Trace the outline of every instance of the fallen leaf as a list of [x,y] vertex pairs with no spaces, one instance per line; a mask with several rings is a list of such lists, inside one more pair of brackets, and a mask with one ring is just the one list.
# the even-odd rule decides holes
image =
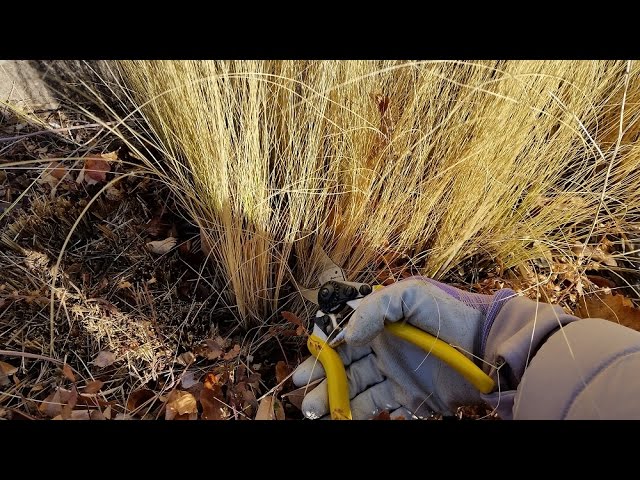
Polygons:
[[287,400],[298,409],[302,411],[302,402],[305,396],[309,393],[323,381],[323,377],[317,380],[308,384],[286,393],[282,395],[282,398]]
[[[89,416],[89,420],[105,420],[107,419],[103,413],[99,410],[90,410],[89,412],[88,410]],[[73,420],[73,416],[72,414],[72,418]]]
[[62,371],[64,376],[72,382],[76,382],[76,378],[71,367],[66,363],[63,366]]
[[75,182],[80,183],[84,181],[89,185],[105,182],[107,178],[106,175],[111,169],[111,167],[108,160],[113,159],[112,154],[106,154],[102,155],[85,157],[84,162],[84,166]]
[[115,362],[116,358],[115,353],[108,351],[101,351],[93,362],[91,363],[101,368],[104,368],[111,365]]
[[93,381],[89,381],[83,389],[82,392],[84,394],[94,394],[100,391],[100,390],[104,384],[105,383],[99,380],[95,380]]
[[1,361],[0,362],[0,372],[8,376],[13,375],[18,371],[18,367],[15,367],[8,363]]
[[169,224],[163,221],[161,216],[156,216],[149,220],[145,226],[145,229],[148,234],[153,237],[157,237],[164,233],[165,235],[169,227]]
[[146,245],[148,250],[155,254],[162,255],[167,253],[176,246],[177,240],[175,237],[168,237],[167,239],[149,242]]
[[191,416],[195,414],[197,417],[197,402],[194,396],[188,392],[177,390],[173,390],[170,394],[167,400],[165,415],[165,420],[171,420],[176,419],[177,416],[187,415]]
[[117,413],[115,417],[114,416],[114,420],[134,420],[135,418],[128,414],[122,413]]
[[585,247],[584,244],[578,242],[572,248],[573,253],[580,258],[587,257],[594,261],[603,263],[608,266],[617,266],[617,262],[613,256],[609,253],[605,251],[599,246],[594,247],[588,246]]
[[300,329],[300,327],[297,327],[297,329],[288,329],[282,330],[279,332],[281,336],[286,337],[290,337],[299,336],[298,333],[298,329]]
[[11,420],[35,420],[37,419],[23,412],[14,409],[10,409],[8,413],[9,413],[8,419]]
[[184,366],[188,366],[194,363],[196,359],[195,355],[190,351],[188,351],[183,353],[177,357],[177,363],[178,363]]
[[59,162],[51,162],[47,168],[46,170],[50,175],[59,180],[63,178],[66,175],[67,171],[65,167]]
[[67,171],[63,165],[58,162],[51,162],[45,170],[38,181],[38,183],[43,184],[48,183],[52,188],[56,186],[62,178],[66,175]]
[[284,420],[285,416],[283,407],[280,401],[274,396],[270,395],[262,399],[258,407],[258,410],[255,417],[255,420]]
[[587,279],[599,287],[604,288],[616,288],[616,283],[609,279],[601,276],[593,275],[587,275]]
[[111,201],[118,201],[122,199],[124,195],[124,193],[114,185],[112,185],[106,189],[105,194],[107,199]]
[[204,388],[201,390],[199,399],[203,409],[202,419],[207,420],[223,420],[226,416],[226,412],[224,403],[218,399],[222,397],[222,386],[219,384],[212,384],[206,381]]
[[298,316],[291,312],[287,311],[282,311],[281,313],[283,318],[292,323],[298,326],[303,326],[303,322],[302,321]]
[[292,370],[284,361],[278,361],[275,368],[276,380],[277,384],[281,384],[288,376]]
[[238,356],[240,353],[241,348],[239,344],[235,344],[233,348],[226,353],[223,358],[225,360],[230,360]]
[[269,395],[260,401],[256,415],[254,420],[273,420],[275,419],[273,403],[275,396]]
[[191,388],[191,387],[199,382],[198,378],[197,380],[193,371],[188,371],[182,376],[181,380],[181,384],[182,388],[187,389]]
[[76,405],[78,398],[78,394],[75,386],[71,389],[71,393],[67,401],[66,405],[62,406],[61,415],[63,419],[69,419]]
[[601,294],[597,293],[583,296],[580,299],[579,305],[575,312],[576,316],[583,318],[600,318],[615,322],[638,331],[640,331],[640,309],[636,308],[631,300],[623,295]]
[[142,388],[131,393],[127,400],[127,412],[139,413],[136,411],[150,400],[155,397],[154,392],[146,388]]
[[372,420],[391,420],[390,414],[389,411],[385,410],[383,410],[374,417],[373,416]]
[[224,351],[224,341],[219,336],[214,339],[208,339],[205,341],[207,348],[206,357],[210,360],[214,360],[218,358],[223,355]]
[[58,388],[53,392],[40,404],[39,409],[40,412],[51,418],[61,415],[63,406],[67,404],[71,395],[71,391],[62,388]]
[[273,405],[274,415],[275,413],[276,420],[285,420],[285,413],[281,401],[274,397]]

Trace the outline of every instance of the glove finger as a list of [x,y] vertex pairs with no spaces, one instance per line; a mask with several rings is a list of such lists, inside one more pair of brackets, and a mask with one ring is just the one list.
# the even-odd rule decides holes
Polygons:
[[[305,385],[325,376],[325,372],[323,367],[320,362],[315,357],[311,356],[301,363],[295,370],[292,377],[293,382],[295,386],[300,387]],[[335,349],[341,358],[344,365],[347,366],[370,354],[372,351],[370,345],[356,347],[352,347],[344,344]]]
[[328,414],[329,412],[329,406],[327,385],[327,380],[325,379],[316,387],[304,397],[301,407],[302,412],[305,417],[311,419],[318,419]]
[[[364,298],[357,310],[355,310],[345,329],[344,339],[347,343],[354,346],[367,344],[383,331],[385,321],[394,322],[404,319],[415,326],[447,341],[459,340],[463,337],[473,336],[473,331],[482,315],[479,311],[467,306],[454,298],[438,287],[416,278],[395,283]],[[448,321],[456,318],[455,322]]]
[[351,402],[352,416],[354,420],[363,420],[370,419],[383,410],[387,410],[391,411],[397,409],[401,406],[393,397],[391,383],[388,379],[367,389],[355,397]]
[[[353,363],[346,370],[350,398],[352,399],[373,385],[380,384],[385,379],[375,363],[376,358],[374,354],[370,354]],[[328,414],[330,409],[326,379],[305,396],[302,403],[302,412],[307,418],[316,419]]]
[[350,398],[352,399],[364,391],[368,388],[381,382],[385,379],[382,373],[376,364],[376,358],[375,354],[370,354],[353,363],[347,369],[347,376],[349,383]]
[[292,376],[292,381],[296,387],[302,387],[326,375],[323,366],[317,358],[310,356],[295,369]]
[[403,305],[405,301],[404,297],[408,295],[409,289],[414,287],[405,282],[393,284],[371,294],[363,299],[359,306],[354,312],[344,331],[345,341],[355,346],[369,343],[379,334],[383,331],[385,320],[394,322],[399,320],[405,316]]
[[348,366],[370,354],[371,354],[372,350],[370,345],[354,346],[343,344],[336,348],[337,353],[339,354],[345,366]]

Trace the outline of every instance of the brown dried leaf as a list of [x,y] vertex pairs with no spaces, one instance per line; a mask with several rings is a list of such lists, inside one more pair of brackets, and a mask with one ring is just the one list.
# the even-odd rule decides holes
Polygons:
[[588,275],[587,278],[593,283],[599,287],[604,288],[610,288],[608,289],[616,288],[616,283],[609,279],[601,276],[593,275]]
[[146,388],[142,388],[131,393],[127,401],[127,412],[133,412],[138,413],[137,410],[143,405],[150,400],[155,397],[154,392]]
[[134,420],[135,418],[128,414],[122,413],[117,413],[115,417],[114,416],[114,420]]
[[188,415],[190,418],[194,413],[197,417],[197,402],[194,396],[188,392],[177,390],[173,390],[170,394],[167,400],[165,415],[165,420],[171,420],[176,419],[177,416]]
[[114,202],[122,200],[124,196],[124,192],[122,191],[114,185],[112,185],[106,189],[105,194],[107,199]]
[[107,351],[101,351],[97,356],[91,363],[101,368],[104,368],[113,364],[116,360],[116,356],[113,352]]
[[222,356],[224,352],[223,347],[224,349],[224,341],[222,341],[221,337],[217,337],[214,339],[208,339],[205,341],[207,348],[206,356],[208,360],[215,360]]
[[13,375],[18,371],[18,367],[15,367],[8,363],[1,361],[0,362],[0,373],[2,373],[8,376]]
[[123,289],[129,289],[133,287],[133,285],[128,281],[121,281],[117,286],[117,288],[118,290]]
[[71,395],[71,391],[62,388],[58,388],[53,392],[40,404],[39,408],[40,412],[51,418],[61,415],[63,406],[67,404]]
[[576,316],[583,318],[600,318],[615,322],[638,331],[640,331],[640,309],[636,308],[630,299],[622,295],[602,294],[598,293],[580,297],[579,305],[575,312]]
[[277,384],[281,384],[287,377],[291,373],[292,369],[283,361],[278,361],[275,368],[276,378]]
[[171,250],[176,246],[177,240],[175,237],[168,237],[167,239],[149,242],[146,245],[148,250],[155,254],[162,255],[167,253]]
[[305,396],[309,393],[318,385],[323,381],[323,377],[317,380],[308,384],[286,393],[282,395],[282,398],[287,400],[298,409],[302,411],[302,402]]
[[302,321],[298,316],[291,312],[287,311],[282,311],[281,313],[283,318],[288,321],[298,326],[303,326],[303,322]]
[[195,355],[190,350],[179,355],[176,359],[177,363],[184,366],[188,366],[194,363],[196,359]]
[[373,418],[372,420],[391,420],[390,414],[389,411],[385,410],[383,410],[374,417]]
[[94,394],[100,391],[100,390],[104,384],[105,383],[99,380],[94,380],[96,381],[89,381],[83,389],[82,392],[84,394]]
[[50,163],[45,172],[49,174],[53,177],[58,180],[62,179],[66,175],[67,171],[66,168],[59,162],[54,161]]
[[61,413],[62,419],[67,419],[71,418],[71,414],[76,405],[78,398],[78,394],[75,385],[71,390],[71,392],[66,404],[62,409]]
[[233,348],[226,353],[223,358],[225,360],[230,360],[237,357],[240,353],[241,348],[239,344],[235,344]]
[[182,376],[181,380],[181,384],[182,388],[187,389],[191,388],[193,386],[199,382],[198,378],[197,380],[193,371],[188,371]]
[[285,414],[284,409],[282,403],[278,399],[274,397],[273,406],[276,421],[277,420],[285,420]]
[[[106,420],[106,418],[103,413],[99,410],[92,410],[86,411],[88,410],[84,410],[82,411],[88,412],[89,420]],[[75,419],[73,418],[73,414],[72,413],[72,419]]]
[[82,410],[74,410],[69,413],[69,416],[65,417],[64,415],[58,415],[51,420],[91,420],[91,416],[90,411],[84,409]]
[[161,216],[155,216],[144,226],[148,234],[153,237],[158,237],[161,233],[166,233],[169,227],[169,224],[163,221]]
[[108,161],[114,157],[110,154],[105,154],[91,157],[85,157],[84,166],[78,177],[77,182],[79,183],[84,180],[89,185],[91,185],[106,181],[106,174],[112,169]]
[[617,266],[617,262],[613,256],[609,253],[602,247],[598,246],[594,247],[586,245],[586,247],[581,243],[576,243],[572,248],[573,253],[580,258],[585,257],[589,258],[594,261],[602,263],[605,265],[614,267]]
[[76,378],[71,367],[66,363],[63,366],[62,371],[64,376],[72,382],[76,382]]
[[261,400],[259,404],[257,414],[256,412],[255,420],[273,420],[275,419],[273,403],[274,403],[275,397],[270,395]]
[[205,382],[205,386],[201,390],[199,399],[203,409],[202,419],[207,420],[223,420],[226,416],[226,411],[224,403],[218,399],[222,397],[222,387],[219,383],[213,385],[209,382]]
[[36,420],[36,418],[35,418],[30,415],[29,415],[24,412],[19,411],[15,409],[9,409],[8,414],[8,419],[11,420]]

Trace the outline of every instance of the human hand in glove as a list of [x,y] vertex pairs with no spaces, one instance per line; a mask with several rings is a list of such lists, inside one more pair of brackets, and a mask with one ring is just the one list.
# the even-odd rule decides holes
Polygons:
[[[483,342],[500,305],[494,296],[471,294],[424,277],[414,277],[393,284],[364,298],[352,315],[344,331],[344,343],[336,349],[345,364],[349,387],[353,419],[370,419],[383,410],[391,411],[391,417],[422,418],[434,413],[453,414],[459,406],[480,403],[480,393],[457,372],[439,359],[411,343],[396,337],[384,329],[385,322],[405,321],[456,347],[482,368]],[[303,414],[309,418],[322,418],[330,413],[326,379],[305,396],[302,405]],[[310,357],[297,368],[293,376],[294,385],[303,386],[326,375],[321,365],[315,357]]]

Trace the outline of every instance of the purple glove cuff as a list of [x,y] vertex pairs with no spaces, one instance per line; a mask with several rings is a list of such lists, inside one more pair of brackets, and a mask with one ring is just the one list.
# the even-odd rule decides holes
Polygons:
[[493,295],[478,294],[464,291],[446,284],[437,281],[427,277],[420,276],[411,278],[417,278],[425,281],[439,288],[452,297],[460,301],[466,305],[480,311],[485,316],[481,330],[480,349],[479,357],[484,358],[487,339],[494,321],[500,311],[506,302],[511,299],[517,297],[517,293],[511,289],[507,288],[499,290]]

